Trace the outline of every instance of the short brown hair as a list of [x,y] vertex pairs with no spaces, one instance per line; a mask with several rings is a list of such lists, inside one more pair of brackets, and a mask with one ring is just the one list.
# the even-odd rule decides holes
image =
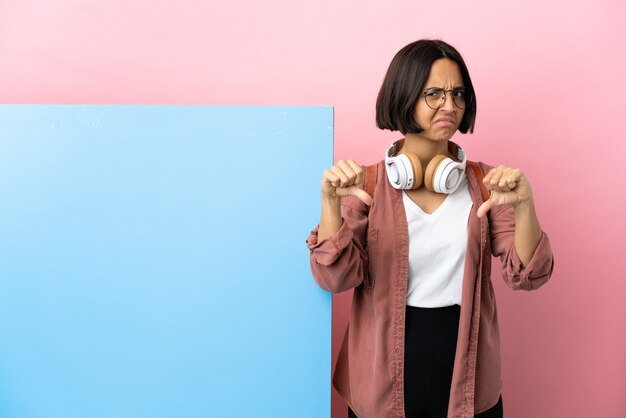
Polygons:
[[446,58],[456,62],[459,66],[467,96],[470,101],[458,129],[461,133],[473,132],[476,114],[476,97],[468,70],[459,52],[452,46],[440,40],[419,40],[402,48],[394,57],[391,62],[378,95],[376,105],[376,125],[381,129],[387,129],[393,131],[399,131],[403,134],[412,133],[419,133],[423,131],[414,119],[414,109],[426,82],[432,65],[437,59]]

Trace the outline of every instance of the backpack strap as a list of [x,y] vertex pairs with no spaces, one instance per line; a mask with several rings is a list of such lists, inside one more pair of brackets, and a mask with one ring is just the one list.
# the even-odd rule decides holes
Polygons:
[[486,202],[490,198],[490,194],[483,182],[484,174],[480,165],[476,162],[472,161],[467,161],[467,165],[471,167],[478,181],[483,199]]
[[378,164],[374,164],[365,167],[364,189],[373,199],[376,184],[377,180],[378,168]]

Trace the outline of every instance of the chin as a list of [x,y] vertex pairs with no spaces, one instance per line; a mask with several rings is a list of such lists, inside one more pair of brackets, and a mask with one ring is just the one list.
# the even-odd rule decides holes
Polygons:
[[431,140],[434,142],[438,142],[447,141],[451,139],[453,135],[453,134],[451,135],[444,135],[436,137],[433,139]]
[[445,141],[449,140],[453,137],[457,130],[455,129],[454,131],[450,131],[442,134],[438,136],[440,142],[441,141]]

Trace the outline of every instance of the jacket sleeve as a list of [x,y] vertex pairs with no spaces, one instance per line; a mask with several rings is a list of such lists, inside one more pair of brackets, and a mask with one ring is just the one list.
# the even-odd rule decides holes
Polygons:
[[537,289],[548,281],[553,271],[554,265],[553,256],[548,236],[544,231],[529,263],[523,266],[515,248],[514,240],[515,232],[515,214],[512,205],[504,205],[491,209],[488,213],[490,225],[490,234],[492,254],[502,260],[501,274],[504,280],[513,290],[524,290],[528,291]]
[[319,225],[311,232],[306,241],[308,247],[310,251],[310,265],[313,276],[320,287],[334,293],[338,293],[358,286],[367,280],[367,272],[368,258],[366,248],[366,236],[368,223],[367,208],[358,198],[351,196],[342,199],[341,208],[343,223],[339,230],[333,235],[319,242],[317,240]]

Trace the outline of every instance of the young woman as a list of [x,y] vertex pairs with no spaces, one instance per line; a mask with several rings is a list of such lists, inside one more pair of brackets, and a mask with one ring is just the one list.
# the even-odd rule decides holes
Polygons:
[[[307,239],[313,276],[321,287],[335,293],[354,288],[350,322],[334,372],[333,385],[350,406],[349,416],[361,418],[470,417],[502,417],[499,334],[495,297],[490,279],[491,255],[502,258],[502,277],[513,290],[535,290],[548,281],[553,269],[553,258],[548,237],[542,230],[535,212],[531,185],[520,169],[468,162],[462,149],[450,140],[456,131],[473,132],[476,110],[476,97],[466,65],[457,50],[440,40],[420,40],[406,46],[393,58],[380,91],[376,106],[377,127],[401,132],[404,137],[386,151],[384,160],[379,161],[373,197],[364,190],[364,168],[351,160],[340,161],[322,174],[321,190],[322,212],[320,222]],[[479,184],[481,173],[490,196],[485,203]],[[482,170],[469,169],[471,163]]]

